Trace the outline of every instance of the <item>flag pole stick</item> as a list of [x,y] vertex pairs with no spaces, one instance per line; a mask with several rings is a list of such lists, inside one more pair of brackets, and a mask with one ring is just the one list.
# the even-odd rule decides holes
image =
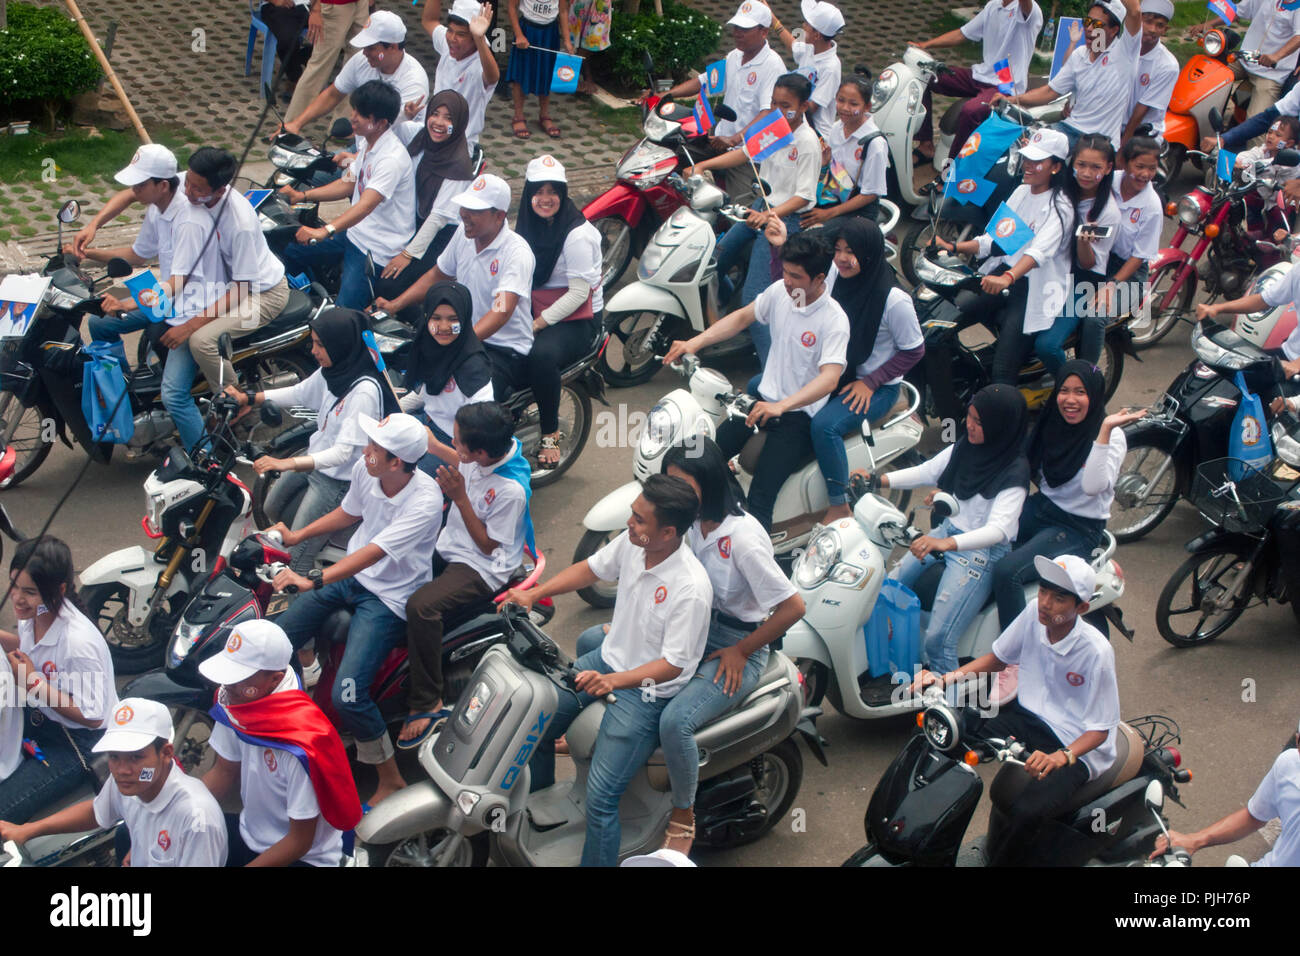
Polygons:
[[[759,181],[761,187],[761,177],[752,157],[743,142],[738,148],[745,150],[745,154],[753,172],[755,180]],[[766,211],[771,212],[771,207],[768,199],[766,190],[762,190],[760,194],[763,200]]]

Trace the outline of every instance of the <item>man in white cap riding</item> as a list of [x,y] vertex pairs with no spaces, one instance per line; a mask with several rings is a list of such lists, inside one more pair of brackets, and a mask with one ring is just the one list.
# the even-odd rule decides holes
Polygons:
[[824,141],[836,120],[835,101],[841,81],[842,67],[835,38],[844,28],[845,20],[839,8],[823,0],[801,0],[803,41],[799,41],[773,14],[772,28],[782,42],[793,54],[795,61],[795,71],[807,76],[813,85],[813,92],[807,117],[818,136]]
[[200,779],[187,776],[175,760],[173,723],[167,706],[144,698],[127,698],[120,700],[107,723],[107,730],[92,750],[107,754],[110,776],[94,800],[85,800],[44,818],[19,826],[0,821],[0,839],[22,844],[38,836],[112,828],[119,819],[125,823],[125,833],[119,831],[118,862],[135,867],[223,867],[227,857],[227,832],[219,804]]
[[1116,757],[1116,730],[1121,719],[1113,650],[1104,636],[1084,619],[1095,589],[1095,573],[1088,562],[1072,554],[1052,559],[1040,555],[1034,559],[1039,578],[1038,600],[1023,611],[994,643],[991,652],[942,676],[923,669],[913,686],[918,690],[934,682],[942,686],[961,681],[969,675],[1000,672],[1010,665],[1019,665],[1018,697],[981,725],[981,736],[1014,737],[1032,750],[1023,766],[1029,779],[1024,789],[1006,809],[1010,822],[998,847],[989,847],[991,866],[1026,862],[1040,824],[1068,807],[1076,791],[1109,768]]
[[470,108],[465,137],[471,151],[477,145],[484,125],[486,108],[500,79],[500,69],[487,38],[493,15],[491,4],[478,4],[475,0],[454,0],[445,26],[440,23],[441,0],[425,0],[422,18],[423,26],[429,31],[434,49],[440,55],[433,79],[432,92],[436,94],[445,90],[454,90],[465,98]]
[[1129,117],[1121,136],[1121,141],[1126,141],[1142,126],[1150,126],[1154,136],[1162,135],[1165,127],[1165,114],[1181,69],[1178,59],[1162,42],[1174,13],[1173,0],[1142,0],[1142,38],[1141,53],[1134,79]]
[[350,489],[338,508],[300,530],[291,532],[282,522],[275,525],[287,547],[322,534],[328,536],[355,526],[345,558],[322,571],[316,568],[305,577],[290,570],[280,571],[273,584],[280,591],[291,585],[304,592],[278,620],[296,649],[315,639],[327,617],[340,608],[351,612],[346,646],[332,691],[331,701],[343,728],[356,739],[358,760],[375,766],[380,782],[370,802],[374,804],[405,785],[396,765],[394,748],[383,716],[370,695],[370,687],[388,653],[406,643],[406,603],[414,592],[432,579],[432,558],[442,521],[444,499],[435,479],[416,467],[428,448],[428,429],[409,414],[392,414],[379,421],[362,414],[357,422],[369,440],[352,472]]

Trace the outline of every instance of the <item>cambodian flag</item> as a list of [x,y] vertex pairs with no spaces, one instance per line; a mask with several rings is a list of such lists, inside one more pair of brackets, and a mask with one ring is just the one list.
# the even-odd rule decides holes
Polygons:
[[693,112],[697,125],[699,134],[703,135],[709,133],[715,125],[715,118],[708,99],[702,87],[693,106]]
[[1209,0],[1207,6],[1210,11],[1214,13],[1226,24],[1230,25],[1235,21],[1237,14],[1237,9],[1235,4],[1230,0]]
[[747,127],[743,132],[745,147],[752,160],[757,162],[767,158],[791,142],[793,133],[785,118],[779,111],[773,110],[765,116],[761,116]]
[[1015,86],[1009,59],[1003,59],[994,63],[994,68],[998,81],[998,91],[1005,95],[1010,95],[1014,94]]

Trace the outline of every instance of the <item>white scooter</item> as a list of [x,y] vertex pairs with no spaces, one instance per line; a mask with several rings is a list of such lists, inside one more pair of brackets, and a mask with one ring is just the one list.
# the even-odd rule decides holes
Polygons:
[[[687,354],[675,368],[688,380],[688,387],[674,389],[653,406],[638,439],[632,480],[606,495],[589,510],[582,521],[586,530],[575,551],[574,562],[583,561],[623,530],[645,479],[661,471],[663,455],[675,444],[692,441],[698,436],[714,439],[718,425],[728,417],[746,417],[756,398],[734,388],[718,371],[701,367],[697,356]],[[904,380],[896,404],[880,418],[864,423],[860,433],[847,436],[845,443],[850,469],[876,470],[887,463],[901,468],[921,461],[914,449],[923,435],[923,426],[916,414],[920,401],[919,392]],[[829,505],[824,478],[816,459],[808,459],[788,477],[779,492],[773,510],[772,544],[779,558],[807,542]],[[739,453],[737,475],[743,489],[748,491],[764,432],[759,432]],[[581,597],[594,607],[613,607],[615,588],[599,582],[591,588],[580,590]]]
[[[913,143],[924,117],[923,92],[936,76],[948,69],[945,64],[935,59],[926,51],[909,45],[900,61],[882,70],[874,83],[870,110],[874,123],[886,135],[891,155],[891,166],[897,181],[897,198],[912,208],[912,218],[924,221],[926,196],[918,191],[914,184]],[[933,168],[937,177],[948,160],[960,109],[965,101],[957,100],[937,123]],[[1067,94],[1041,106],[1023,109],[1037,123],[1050,124],[1062,119],[1068,98]]]
[[[664,353],[672,341],[700,334],[716,320],[713,304],[717,298],[716,224],[720,215],[734,223],[743,221],[749,209],[741,204],[728,204],[726,194],[699,174],[684,181],[674,173],[668,181],[685,195],[689,205],[678,208],[654,234],[640,258],[636,281],[623,287],[605,302],[606,326],[612,338],[600,360],[600,373],[612,387],[629,387],[649,380],[661,367],[656,356]],[[749,338],[746,334],[708,348],[705,357],[716,357],[750,349]],[[881,198],[881,230],[887,237],[900,218],[897,206]],[[887,239],[886,255],[897,273],[899,266],[897,245]]]
[[[1295,303],[1289,302],[1258,312],[1239,315],[1234,319],[1233,330],[1244,340],[1266,351],[1278,350],[1297,327],[1297,309]],[[1270,248],[1278,248],[1290,253],[1287,260],[1276,264],[1261,272],[1251,285],[1249,292],[1256,294],[1276,279],[1286,274],[1300,262],[1300,244],[1289,237],[1283,244],[1259,243]]]
[[[850,482],[850,500],[854,500],[853,516],[820,528],[795,564],[792,578],[807,606],[806,615],[785,633],[782,652],[796,660],[804,679],[805,703],[814,707],[825,693],[839,712],[860,719],[887,718],[922,708],[921,696],[905,693],[914,674],[907,674],[905,683],[894,683],[899,674],[871,679],[864,628],[874,609],[886,572],[886,561],[895,546],[905,547],[921,534],[891,502],[867,491],[867,481],[856,476]],[[1096,589],[1089,611],[1089,622],[1111,621],[1131,640],[1132,632],[1125,628],[1117,602],[1125,590],[1122,568],[1112,559],[1117,543],[1106,532],[1103,547],[1093,554],[1092,565],[1097,574]],[[988,604],[958,641],[958,658],[971,660],[989,652],[1000,631],[996,604]],[[936,521],[941,514],[957,515],[957,502],[947,493],[936,492],[933,508]],[[993,695],[999,700],[1007,700],[1015,688],[1012,673],[1008,668]],[[1036,601],[1036,586],[1026,587],[1026,602]]]

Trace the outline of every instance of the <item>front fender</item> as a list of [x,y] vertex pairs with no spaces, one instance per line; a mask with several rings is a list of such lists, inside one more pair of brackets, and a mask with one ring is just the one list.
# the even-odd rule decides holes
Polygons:
[[423,780],[406,787],[385,799],[364,815],[355,832],[361,842],[373,845],[388,844],[446,825],[453,809],[450,799],[429,780]]
[[661,312],[680,318],[686,318],[686,312],[678,298],[669,291],[638,281],[625,286],[613,295],[605,304],[606,317],[621,312]]
[[[132,546],[109,554],[95,562],[84,570],[81,575],[82,588],[101,584],[120,583],[126,586],[130,593],[130,605],[128,613],[131,624],[138,626],[144,622],[150,599],[157,582],[159,570],[154,566],[150,555],[140,546]],[[188,578],[182,573],[176,573],[166,594],[170,595],[188,590],[189,585]]]
[[1187,542],[1184,547],[1187,552],[1194,554],[1214,548],[1225,546],[1231,546],[1241,551],[1253,551],[1257,545],[1256,539],[1243,534],[1231,532],[1216,527],[1205,532]]
[[801,619],[794,624],[782,637],[781,652],[791,659],[809,659],[817,661],[833,671],[832,658],[823,640],[811,626]]
[[648,203],[643,193],[631,186],[618,181],[614,186],[595,198],[583,208],[582,213],[588,221],[593,222],[602,218],[614,217],[626,222],[634,229],[638,226],[646,210]]
[[1185,425],[1179,420],[1179,430],[1173,430],[1159,420],[1148,417],[1126,425],[1123,430],[1129,448],[1133,447],[1140,440],[1173,455],[1180,444],[1185,431]]
[[587,512],[583,519],[583,526],[590,531],[609,531],[620,530],[625,526],[630,515],[633,503],[643,490],[640,482],[633,480],[608,493]]
[[1150,269],[1151,274],[1170,264],[1184,265],[1190,260],[1190,254],[1180,248],[1174,247],[1167,247],[1160,250],[1156,258],[1152,263]]
[[1195,117],[1170,111],[1165,114],[1165,128],[1162,137],[1170,144],[1178,143],[1190,150],[1200,149],[1198,137],[1199,132],[1198,123]]

